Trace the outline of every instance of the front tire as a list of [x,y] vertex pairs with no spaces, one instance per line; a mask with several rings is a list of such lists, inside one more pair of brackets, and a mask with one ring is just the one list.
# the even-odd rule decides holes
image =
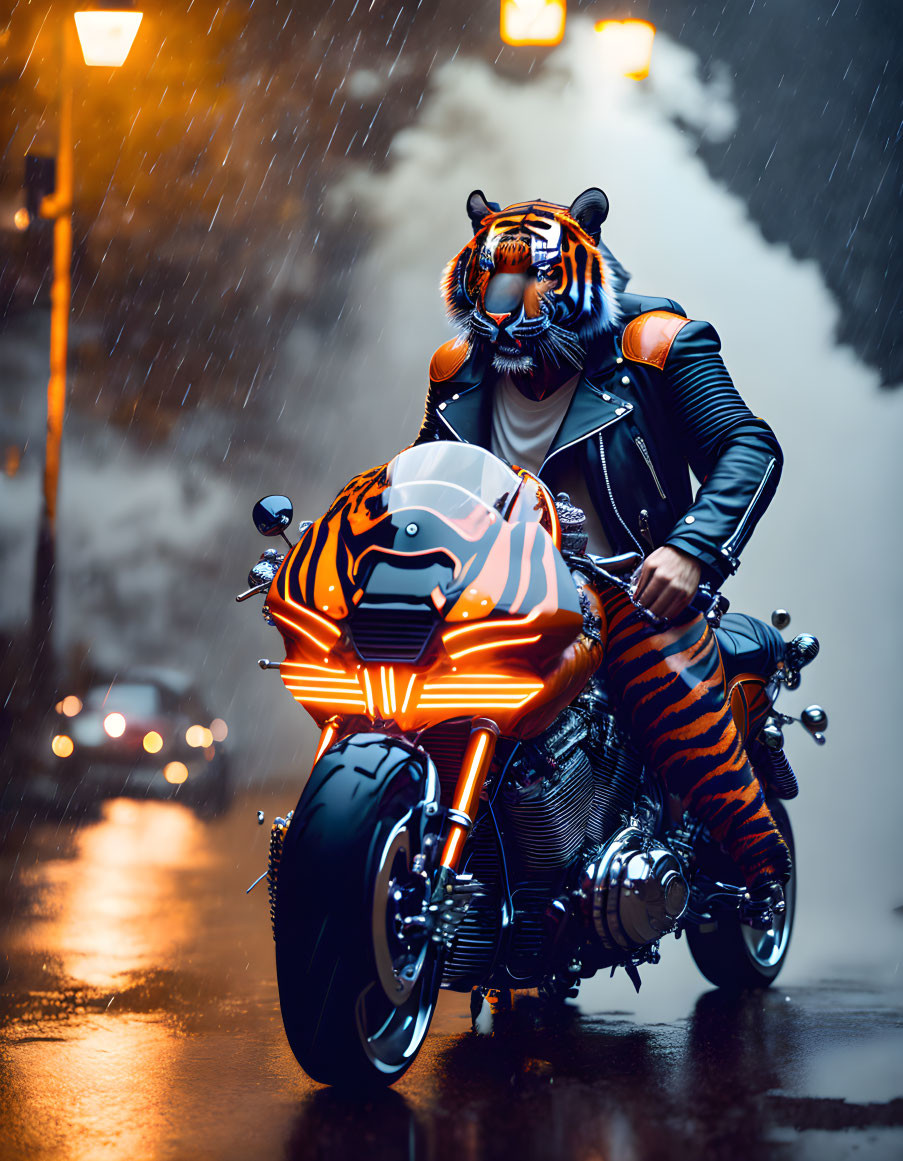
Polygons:
[[441,976],[438,946],[423,932],[405,933],[399,919],[418,912],[428,900],[429,878],[424,874],[427,807],[437,794],[435,771],[424,755],[402,741],[377,735],[354,735],[334,745],[317,763],[286,832],[277,874],[274,920],[279,997],[287,1039],[300,1065],[315,1081],[336,1086],[389,1085],[398,1080],[413,1062],[430,1026]]
[[[770,986],[782,969],[789,949],[795,913],[797,887],[793,833],[789,817],[782,802],[776,799],[767,802],[772,816],[794,859],[794,869],[784,887],[785,910],[782,916],[778,916],[769,930],[761,931],[741,922],[734,913],[720,914],[712,922],[686,928],[688,943],[697,967],[712,984],[725,989],[762,988]],[[730,882],[730,869],[726,874],[720,869],[714,876]]]

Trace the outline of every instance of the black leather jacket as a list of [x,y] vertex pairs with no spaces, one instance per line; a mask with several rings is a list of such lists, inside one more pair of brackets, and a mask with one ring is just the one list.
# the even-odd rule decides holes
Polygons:
[[[672,300],[620,294],[622,317],[615,335],[605,335],[592,345],[572,401],[539,474],[554,491],[556,457],[564,454],[580,456],[590,494],[614,552],[647,552],[667,543],[699,559],[705,580],[717,586],[739,567],[739,555],[774,494],[782,468],[782,451],[769,425],[751,413],[734,386],[721,358],[719,337],[711,325],[703,321],[681,322],[686,313]],[[469,355],[449,376],[434,379],[434,359],[424,421],[416,443],[434,439],[454,439],[491,447],[491,391],[482,385],[495,377],[484,357]],[[626,357],[621,344],[626,327],[650,312],[667,312],[666,320],[680,327],[666,351],[649,361],[628,341],[633,358]],[[694,497],[688,468],[702,484]]]

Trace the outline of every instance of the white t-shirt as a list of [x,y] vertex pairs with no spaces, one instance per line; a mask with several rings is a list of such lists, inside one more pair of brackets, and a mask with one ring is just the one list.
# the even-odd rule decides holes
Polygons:
[[[579,371],[555,392],[541,400],[528,399],[518,389],[509,375],[500,376],[494,387],[491,432],[491,451],[504,460],[537,475],[565,417],[581,377]],[[585,511],[589,550],[600,555],[611,555],[611,547],[591,500],[582,470],[576,457],[565,452],[552,465],[556,490],[568,492],[573,503]]]

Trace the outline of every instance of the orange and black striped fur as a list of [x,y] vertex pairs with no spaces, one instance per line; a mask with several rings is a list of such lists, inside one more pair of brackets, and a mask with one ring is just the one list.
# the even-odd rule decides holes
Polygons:
[[[499,209],[487,202],[479,190],[471,195],[467,205],[475,236],[447,265],[441,284],[448,313],[471,346],[485,342],[493,348],[493,365],[497,371],[531,372],[542,360],[581,366],[587,341],[615,326],[619,317],[618,292],[626,283],[626,275],[600,239],[599,227],[607,212],[607,200],[601,190],[587,190],[568,208],[539,199]],[[519,300],[510,315],[494,312],[486,303],[487,284],[498,274],[520,281]]]
[[647,765],[658,773],[669,793],[675,794],[692,814],[702,821],[736,864],[743,870],[751,887],[770,880],[784,880],[791,864],[788,849],[776,828],[746,754],[725,695],[724,673],[715,637],[701,614],[689,613],[660,629],[641,618],[622,591],[602,593],[605,627],[604,678],[624,720],[624,724]]

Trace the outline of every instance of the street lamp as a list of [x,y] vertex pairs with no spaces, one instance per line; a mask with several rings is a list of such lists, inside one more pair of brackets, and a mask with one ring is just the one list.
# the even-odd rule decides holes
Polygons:
[[594,27],[599,39],[604,63],[610,71],[637,80],[645,79],[649,73],[653,43],[656,29],[650,22],[638,19],[603,20],[596,23]]
[[554,46],[562,41],[566,19],[566,0],[501,0],[500,17],[500,36],[505,43],[515,46]]
[[117,67],[125,61],[143,15],[128,9],[122,3],[108,7],[97,7],[75,13],[74,25],[67,17],[62,24],[62,54],[60,78],[58,140],[55,190],[40,206],[42,217],[53,219],[53,279],[51,289],[50,356],[42,508],[37,541],[31,615],[32,655],[35,674],[35,693],[45,695],[48,674],[52,661],[50,635],[54,612],[55,541],[60,457],[65,403],[71,282],[73,171],[72,104],[76,30],[86,65]]
[[86,66],[119,67],[124,63],[143,17],[142,13],[116,7],[76,11],[74,18]]

